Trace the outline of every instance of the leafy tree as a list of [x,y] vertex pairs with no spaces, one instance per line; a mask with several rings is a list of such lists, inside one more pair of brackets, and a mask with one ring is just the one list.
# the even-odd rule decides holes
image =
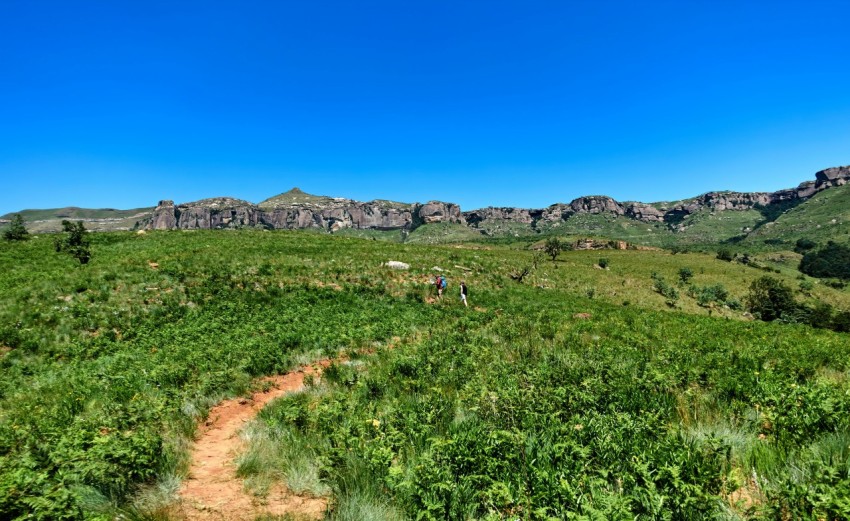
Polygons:
[[553,262],[554,262],[560,253],[563,249],[563,245],[561,241],[556,237],[551,237],[546,240],[544,248],[545,253],[550,256]]
[[680,268],[678,273],[680,281],[684,284],[689,283],[693,276],[693,272],[688,266]]
[[779,280],[769,276],[764,276],[752,282],[746,300],[749,311],[758,316],[761,320],[770,321],[783,318],[788,319],[794,317],[797,309],[797,305],[794,299],[792,289]]
[[850,247],[829,241],[826,246],[817,250],[805,254],[801,260],[799,268],[802,272],[814,277],[825,278],[833,277],[843,279],[850,279]]
[[810,239],[805,238],[801,238],[796,241],[794,251],[801,254],[813,249],[817,246],[817,243]]
[[730,262],[734,259],[734,255],[729,249],[723,248],[718,250],[716,256],[717,259],[725,261]]
[[6,230],[3,235],[5,240],[10,241],[21,241],[29,239],[29,233],[25,227],[23,217],[19,214],[15,214],[11,221],[9,229]]
[[62,238],[57,238],[54,242],[55,248],[57,252],[64,252],[69,254],[76,259],[82,264],[87,264],[91,257],[90,243],[86,235],[86,230],[82,221],[71,222],[66,220],[62,221],[63,230],[67,235]]

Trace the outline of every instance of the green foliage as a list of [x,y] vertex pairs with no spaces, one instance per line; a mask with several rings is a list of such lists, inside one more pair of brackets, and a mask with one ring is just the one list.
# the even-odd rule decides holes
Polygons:
[[793,296],[791,288],[776,278],[768,276],[764,276],[752,282],[746,300],[748,310],[765,322],[780,319],[793,320],[794,315],[798,308]]
[[734,259],[734,255],[731,250],[726,248],[722,248],[717,251],[716,256],[717,259],[725,261],[730,262]]
[[817,243],[809,239],[805,238],[801,238],[796,241],[794,251],[802,254],[809,251],[813,249],[817,246]]
[[603,269],[607,269],[609,265],[609,260],[606,258],[600,258],[598,262],[598,266]]
[[693,271],[688,267],[683,267],[679,269],[678,274],[680,282],[684,284],[688,284],[693,277]]
[[[1,245],[0,300],[0,519],[113,519],[139,508],[138,520],[154,517],[133,501],[141,486],[185,476],[187,444],[197,425],[222,397],[244,393],[254,378],[285,371],[313,359],[347,354],[301,392],[270,405],[247,434],[252,443],[237,463],[248,484],[282,480],[293,490],[332,497],[334,519],[710,519],[728,517],[731,493],[757,475],[759,504],[750,512],[732,512],[746,519],[842,519],[848,495],[847,455],[850,390],[846,376],[850,351],[845,335],[807,327],[734,320],[741,315],[718,307],[714,318],[686,314],[698,311],[694,300],[673,301],[677,311],[667,311],[652,287],[668,288],[685,262],[707,287],[744,288],[759,272],[736,264],[718,263],[709,254],[624,251],[608,251],[616,272],[592,269],[598,252],[563,252],[557,264],[540,263],[531,284],[511,284],[510,269],[536,260],[528,251],[503,247],[428,247],[305,233],[242,231],[233,233],[89,233],[98,261],[83,270],[69,270],[47,240]],[[427,278],[435,265],[475,288],[475,307],[464,308],[455,298],[429,304]],[[843,294],[819,284],[813,293],[832,302],[832,323],[850,324]],[[385,259],[400,259],[412,265],[404,273],[377,267]]]
[[62,238],[56,238],[54,242],[56,252],[64,252],[70,255],[76,259],[82,264],[87,264],[91,257],[90,242],[86,235],[86,230],[82,221],[72,222],[66,220],[62,221],[63,230],[67,235]]
[[729,298],[729,291],[720,283],[701,287],[694,286],[690,288],[689,293],[691,296],[697,300],[697,304],[702,307],[710,307],[716,304],[721,305],[725,304]]
[[558,238],[553,236],[546,240],[544,248],[545,253],[550,256],[551,260],[554,262],[563,249],[563,244]]
[[21,241],[29,239],[30,236],[24,224],[24,220],[21,214],[15,214],[12,218],[8,229],[4,231],[3,236],[6,241]]
[[707,519],[720,517],[729,495],[736,490],[735,475],[758,475],[764,506],[747,514],[754,519],[775,519],[774,505],[788,518],[843,516],[848,490],[848,416],[850,405],[846,385],[834,385],[815,377],[826,364],[842,372],[847,365],[835,356],[850,349],[841,339],[816,335],[806,344],[796,331],[768,324],[723,323],[603,305],[591,309],[608,317],[599,321],[568,322],[550,332],[555,317],[568,316],[571,305],[545,294],[534,300],[548,312],[527,314],[534,307],[520,299],[502,301],[503,314],[486,313],[472,322],[451,323],[448,316],[431,338],[377,354],[364,365],[338,373],[323,388],[294,399],[268,422],[289,437],[316,448],[320,471],[341,503],[374,497],[379,490],[404,517],[424,519],[505,519],[527,511],[529,519],[597,518],[602,519]]
[[653,272],[651,276],[653,281],[653,286],[654,290],[663,296],[667,305],[671,307],[674,307],[679,298],[678,290],[673,286],[667,283],[663,277],[657,273]]
[[832,241],[829,241],[826,246],[817,250],[805,254],[801,260],[799,268],[802,272],[813,277],[824,278],[837,278],[846,280],[850,280],[850,246],[842,245]]

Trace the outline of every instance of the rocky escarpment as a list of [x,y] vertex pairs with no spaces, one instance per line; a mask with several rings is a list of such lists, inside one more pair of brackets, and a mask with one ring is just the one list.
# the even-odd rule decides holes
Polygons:
[[608,196],[586,196],[575,199],[567,204],[558,203],[542,209],[498,208],[491,207],[463,213],[470,226],[484,230],[498,222],[526,224],[534,228],[546,223],[554,223],[577,214],[608,214],[625,217],[648,223],[666,223],[675,228],[687,216],[705,209],[712,211],[738,211],[761,208],[776,204],[800,202],[825,189],[850,183],[850,167],[836,167],[817,172],[815,181],[802,182],[797,188],[770,192],[710,192],[685,201],[666,203],[619,202]]
[[296,189],[289,192],[263,202],[258,205],[242,200],[230,198],[216,198],[175,205],[173,201],[167,200],[160,201],[149,220],[143,227],[150,229],[211,229],[234,228],[297,229],[314,228],[332,232],[346,228],[386,230],[411,229],[421,224],[440,222],[466,224],[459,205],[435,201],[424,204],[407,204],[384,201],[359,202],[348,199],[313,196]]
[[708,209],[713,212],[734,211],[768,208],[772,205],[794,205],[825,189],[850,183],[850,166],[828,168],[816,173],[815,180],[802,183],[796,188],[770,192],[710,192],[688,200],[662,203],[619,202],[608,196],[583,196],[566,203],[558,203],[542,209],[530,209],[506,207],[490,207],[464,212],[455,204],[437,201],[410,204],[381,200],[365,202],[307,194],[296,188],[257,204],[238,199],[222,197],[175,205],[172,200],[161,201],[149,218],[140,223],[141,227],[152,229],[210,229],[255,227],[269,229],[293,229],[312,228],[333,232],[343,229],[411,230],[421,225],[441,222],[467,225],[484,233],[523,229],[533,230],[560,222],[580,214],[602,214],[620,216],[647,223],[663,223],[676,230],[689,215]]

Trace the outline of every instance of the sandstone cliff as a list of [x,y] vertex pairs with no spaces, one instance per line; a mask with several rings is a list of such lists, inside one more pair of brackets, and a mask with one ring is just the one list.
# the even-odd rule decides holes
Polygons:
[[459,205],[435,201],[424,204],[408,204],[377,200],[368,202],[360,202],[348,199],[313,196],[294,188],[289,192],[264,201],[258,205],[245,201],[226,197],[209,199],[176,205],[170,200],[161,201],[144,227],[150,229],[212,229],[256,227],[270,229],[292,229],[315,228],[331,232],[345,228],[386,230],[411,229],[421,224],[440,222],[466,224]]
[[492,207],[463,212],[457,204],[436,201],[409,204],[382,200],[362,202],[349,199],[310,195],[296,188],[257,204],[226,197],[209,199],[176,205],[170,200],[161,201],[149,218],[140,223],[141,227],[152,229],[210,229],[256,227],[270,229],[291,229],[314,228],[332,232],[346,228],[383,230],[414,229],[420,225],[441,222],[467,225],[483,232],[508,225],[535,230],[542,224],[554,224],[578,214],[610,214],[648,223],[665,223],[674,229],[688,216],[704,209],[720,212],[756,209],[778,204],[793,204],[804,200],[825,189],[850,183],[850,165],[822,170],[815,174],[815,180],[802,183],[796,188],[770,192],[710,192],[688,200],[664,203],[619,202],[608,196],[585,196],[572,200],[569,204],[559,203],[540,209]]

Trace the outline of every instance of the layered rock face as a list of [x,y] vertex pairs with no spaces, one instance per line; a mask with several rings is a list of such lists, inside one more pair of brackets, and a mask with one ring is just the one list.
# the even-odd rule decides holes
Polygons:
[[816,185],[821,189],[829,187],[840,186],[850,182],[850,166],[844,166],[825,169],[816,173]]
[[433,201],[423,205],[418,204],[393,206],[385,202],[370,202],[364,203],[350,200],[325,198],[321,203],[299,203],[259,206],[243,200],[228,198],[215,198],[177,205],[169,200],[161,200],[144,228],[157,230],[168,229],[214,229],[256,227],[271,229],[292,229],[315,228],[333,232],[344,228],[389,230],[412,228],[421,223],[447,222],[466,224],[458,205]]
[[296,189],[267,200],[258,205],[234,198],[217,198],[176,205],[170,200],[162,200],[149,218],[142,225],[149,229],[203,229],[257,227],[269,229],[289,229],[316,228],[332,232],[346,228],[386,230],[413,229],[423,224],[446,222],[466,225],[483,230],[505,223],[525,225],[534,230],[541,223],[553,224],[579,214],[610,214],[648,223],[666,223],[673,228],[690,214],[706,209],[713,211],[740,211],[777,204],[805,200],[825,189],[850,183],[850,165],[826,169],[816,173],[815,180],[802,183],[796,188],[771,192],[710,192],[688,200],[672,203],[619,202],[607,196],[586,196],[575,199],[568,204],[558,203],[542,209],[529,209],[506,207],[491,207],[465,212],[456,204],[434,201],[423,204],[408,204],[380,201],[360,202],[348,199],[313,196]]
[[481,223],[490,221],[513,222],[523,224],[532,224],[535,220],[534,214],[536,213],[538,219],[541,212],[540,210],[535,210],[507,207],[489,207],[462,213],[468,225],[474,227],[479,227]]

